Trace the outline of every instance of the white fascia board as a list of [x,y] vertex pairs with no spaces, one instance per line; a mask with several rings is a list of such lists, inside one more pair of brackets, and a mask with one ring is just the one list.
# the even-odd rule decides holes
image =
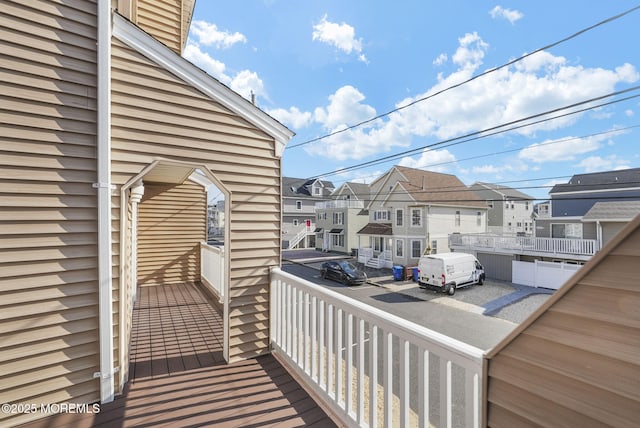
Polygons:
[[114,13],[112,34],[116,38],[136,50],[143,55],[202,92],[251,123],[275,139],[276,143],[276,156],[281,157],[285,147],[294,134],[291,130],[238,94],[188,61],[118,14]]
[[[587,190],[575,191],[559,192],[549,193],[550,196],[557,195],[570,195],[581,194],[598,193],[619,192],[633,190],[639,190],[640,187],[634,186],[636,187],[618,188],[613,189],[607,188]],[[556,198],[556,200],[564,200],[561,198]],[[596,195],[594,198],[598,198]]]

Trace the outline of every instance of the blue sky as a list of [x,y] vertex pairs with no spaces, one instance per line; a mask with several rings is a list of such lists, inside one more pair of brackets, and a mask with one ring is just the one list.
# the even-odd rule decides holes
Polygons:
[[[446,1],[402,0],[394,2],[353,0],[343,1],[244,0],[237,2],[197,1],[184,57],[248,99],[254,92],[258,106],[296,132],[283,155],[283,176],[307,178],[321,175],[338,186],[347,181],[370,182],[395,164],[454,174],[467,184],[477,181],[502,183],[544,200],[552,184],[567,181],[572,174],[635,167],[640,167],[640,97],[452,146],[444,141],[640,85],[640,10],[535,55],[354,129],[311,143],[306,142],[393,110],[457,84],[637,6],[633,1],[597,2],[572,1]],[[639,89],[617,97],[604,99],[586,107],[640,94]],[[410,153],[359,168],[348,168],[405,152]]]

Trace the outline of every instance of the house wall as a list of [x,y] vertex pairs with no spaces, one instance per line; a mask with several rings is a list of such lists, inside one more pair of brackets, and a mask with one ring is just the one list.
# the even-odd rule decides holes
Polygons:
[[640,396],[638,386],[640,375],[640,310],[640,289],[637,285],[638,264],[640,260],[640,223],[637,218],[621,236],[619,243],[614,239],[609,247],[601,251],[571,279],[533,316],[488,355],[488,394],[487,422],[490,427],[515,426],[606,426],[633,427],[640,419]]
[[605,245],[626,226],[627,223],[621,222],[600,222],[602,237],[602,245]]
[[[428,206],[428,221],[429,245],[432,246],[431,241],[437,241],[437,252],[449,252],[448,243],[448,235],[454,233],[481,233],[486,232],[486,209],[456,207],[434,206]],[[455,221],[456,211],[460,211],[460,224],[456,225]],[[478,224],[478,211],[480,214],[480,224]]]
[[179,54],[182,52],[182,27],[183,23],[182,12],[182,0],[137,0],[137,25],[158,40]]
[[179,185],[145,183],[145,195],[138,207],[138,237],[137,278],[138,286],[149,286],[189,282],[198,282],[200,278],[200,242],[206,241],[206,190],[200,185],[188,181]]
[[[91,402],[99,399],[99,383],[92,374],[99,371],[97,238],[97,193],[93,186],[96,181],[96,3],[78,0],[56,1],[3,1],[0,17],[0,170],[0,316],[0,403],[36,403]],[[0,426],[11,426],[42,416],[38,414],[12,414],[0,412]]]
[[579,219],[549,218],[551,219],[538,219],[535,223],[535,236],[541,238],[552,238],[552,224],[569,224],[573,223],[582,225],[582,239],[597,239],[597,230],[596,223],[584,223]]
[[[205,164],[231,194],[224,202],[229,205],[230,217],[226,219],[230,232],[225,241],[230,261],[229,291],[230,341],[230,360],[252,357],[269,351],[269,269],[280,264],[281,174],[281,161],[275,154],[275,142],[273,138],[136,52],[114,39],[112,49],[112,181],[119,188],[155,159],[161,158]],[[119,207],[119,192],[115,192],[113,198],[114,207]]]

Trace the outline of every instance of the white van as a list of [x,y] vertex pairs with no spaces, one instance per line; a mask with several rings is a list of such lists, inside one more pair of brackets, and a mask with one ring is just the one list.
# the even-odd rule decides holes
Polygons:
[[418,266],[418,283],[421,288],[441,291],[453,296],[457,288],[475,284],[482,285],[485,278],[485,274],[482,266],[473,255],[464,253],[452,252],[454,253],[442,253],[430,255],[424,255],[420,258]]

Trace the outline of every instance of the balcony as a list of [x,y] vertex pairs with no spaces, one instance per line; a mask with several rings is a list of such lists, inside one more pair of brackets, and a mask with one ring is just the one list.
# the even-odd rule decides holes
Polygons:
[[497,253],[529,255],[534,256],[561,257],[583,260],[588,260],[600,250],[600,244],[598,240],[524,237],[514,236],[502,236],[486,234],[450,234],[449,239],[449,248],[458,251],[489,251]]
[[364,209],[364,202],[355,200],[332,200],[330,201],[325,201],[316,203],[315,206],[316,210],[337,209],[347,209],[351,208],[356,209]]

